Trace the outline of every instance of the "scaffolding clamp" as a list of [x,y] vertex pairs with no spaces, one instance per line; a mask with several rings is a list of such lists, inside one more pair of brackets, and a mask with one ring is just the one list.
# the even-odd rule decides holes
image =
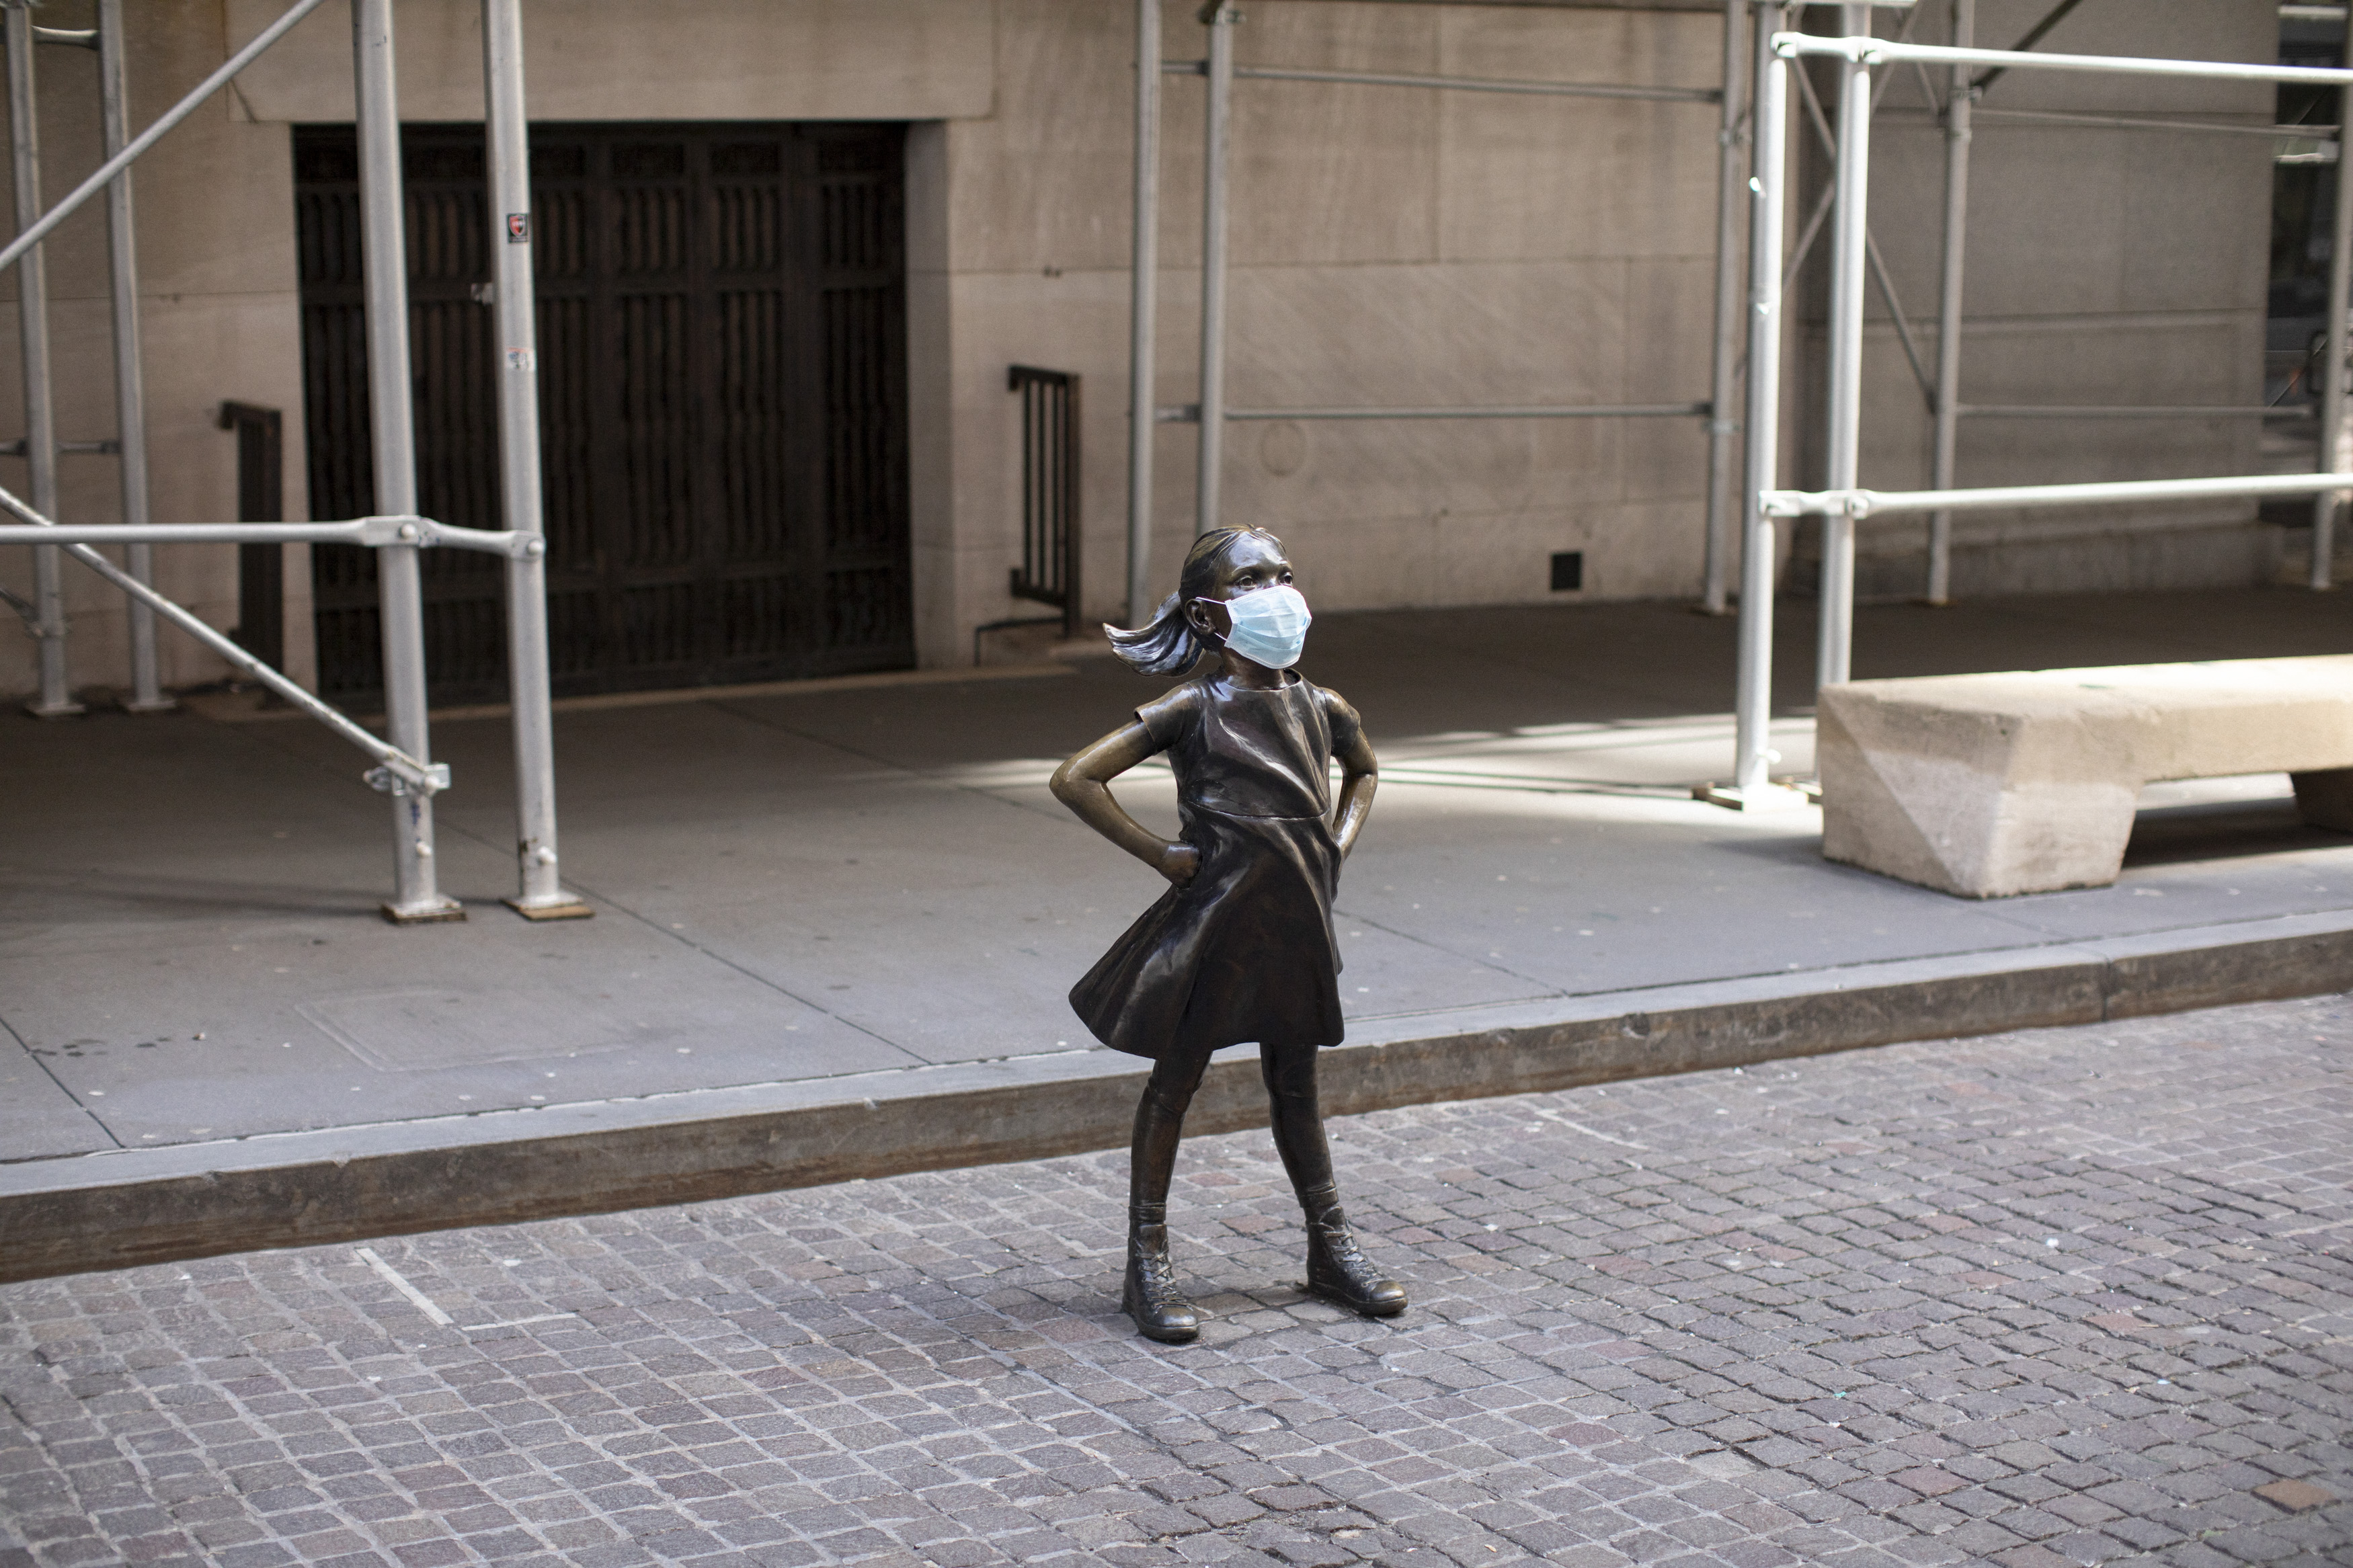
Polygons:
[[1873,492],[1864,489],[1841,489],[1813,492],[1792,490],[1768,490],[1761,494],[1761,510],[1764,515],[1778,518],[1818,515],[1862,520],[1871,514],[1875,498]]
[[364,781],[376,791],[399,797],[414,795],[427,797],[451,786],[450,766],[445,763],[420,764],[404,755],[396,755],[363,774]]
[[421,549],[446,546],[502,555],[518,560],[534,560],[544,556],[546,545],[543,534],[526,531],[486,531],[455,527],[416,514],[393,514],[358,519],[355,542],[373,548],[410,546]]

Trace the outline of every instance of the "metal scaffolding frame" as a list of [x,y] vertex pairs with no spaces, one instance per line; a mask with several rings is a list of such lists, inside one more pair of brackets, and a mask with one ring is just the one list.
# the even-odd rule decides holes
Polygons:
[[[1732,412],[1739,335],[1740,148],[1747,137],[1741,94],[1746,76],[1743,44],[1750,0],[1724,0],[1723,87],[1715,89],[1237,66],[1232,36],[1242,16],[1229,0],[1210,0],[1198,14],[1208,37],[1203,60],[1163,59],[1159,0],[1137,0],[1126,606],[1131,624],[1143,625],[1155,603],[1150,578],[1155,427],[1161,423],[1198,424],[1196,533],[1219,526],[1223,436],[1229,422],[1266,421],[1688,417],[1704,420],[1708,454],[1704,608],[1717,615],[1726,609],[1738,423]],[[1234,407],[1226,402],[1225,373],[1228,207],[1231,89],[1238,79],[1538,96],[1717,105],[1719,159],[1716,268],[1710,397],[1704,401],[1652,405]],[[1172,74],[1206,78],[1199,402],[1164,407],[1155,402],[1160,78]],[[1914,0],[1873,0],[1877,4],[1909,7]]]
[[[130,173],[132,163],[323,2],[300,0],[136,138],[125,140],[121,0],[99,0],[99,27],[89,35],[34,27],[27,0],[3,0],[18,235],[0,251],[0,267],[19,266],[31,501],[0,489],[0,508],[24,521],[0,527],[0,543],[34,547],[37,598],[16,605],[39,638],[41,689],[30,710],[42,717],[79,711],[66,689],[61,559],[69,556],[125,592],[132,615],[135,709],[166,706],[155,681],[153,620],[163,617],[374,759],[366,782],[392,797],[395,893],[382,909],[396,924],[464,919],[464,909],[437,886],[432,796],[451,784],[448,766],[430,762],[419,552],[436,546],[488,552],[506,558],[512,720],[517,768],[518,893],[505,902],[530,920],[583,918],[594,911],[561,887],[556,849],[552,731],[520,0],[482,0],[492,285],[503,352],[498,392],[504,531],[454,529],[417,514],[392,0],[353,0],[353,58],[376,515],[347,522],[156,525],[148,520]],[[351,544],[377,550],[388,738],[379,738],[152,587],[148,557],[156,542]],[[111,444],[57,442],[49,376],[42,238],[102,189],[108,201],[124,521],[70,527],[57,521],[55,460],[60,451],[106,449]],[[106,161],[70,195],[44,212],[39,204],[32,53],[35,43],[80,44],[100,49]],[[124,546],[131,566],[119,568],[94,546]]]
[[[1959,258],[1966,216],[1968,95],[1985,82],[1972,69],[2031,69],[2353,86],[2353,69],[2021,52],[1884,40],[1869,36],[1867,8],[1848,5],[1837,38],[1759,28],[1751,235],[1747,453],[1734,784],[1703,797],[1743,810],[1803,804],[1805,796],[1771,782],[1770,700],[1776,520],[1820,515],[1825,529],[1817,685],[1847,680],[1852,635],[1854,523],[1867,517],[1927,514],[1933,521],[1960,510],[2306,493],[2318,495],[2312,585],[2327,587],[2329,518],[2338,497],[2353,487],[2344,429],[2347,279],[2353,265],[2353,201],[2339,197],[2319,471],[2315,473],[1955,489],[1949,483],[1954,424],[1965,410],[1957,399]],[[1873,70],[1898,64],[1947,68],[1957,130],[1948,121],[1947,234],[1941,293],[1942,337],[1935,404],[1939,412],[1937,480],[1926,490],[1886,493],[1860,488],[1854,458],[1859,447],[1864,293],[1872,258],[1866,219]],[[1837,61],[1839,119],[1834,132],[1832,278],[1828,340],[1829,407],[1827,483],[1820,492],[1788,490],[1778,485],[1779,395],[1791,81],[1796,60],[1810,57]],[[2000,409],[2004,416],[2233,416],[2260,410],[2105,407]],[[1957,26],[1967,25],[1970,0],[1954,0]]]

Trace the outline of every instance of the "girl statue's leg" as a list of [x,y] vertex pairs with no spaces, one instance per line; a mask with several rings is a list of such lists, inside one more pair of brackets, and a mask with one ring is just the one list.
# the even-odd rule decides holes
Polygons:
[[1409,1300],[1402,1285],[1382,1277],[1356,1244],[1340,1206],[1318,1104],[1315,1076],[1320,1047],[1261,1047],[1261,1068],[1270,1096],[1272,1129],[1277,1150],[1304,1211],[1308,1234],[1307,1286],[1310,1292],[1369,1316],[1390,1317],[1404,1310]]
[[1166,1204],[1184,1117],[1208,1063],[1206,1051],[1192,1058],[1158,1060],[1138,1103],[1132,1149],[1129,1231],[1123,1306],[1144,1336],[1161,1342],[1180,1343],[1191,1341],[1198,1332],[1198,1314],[1178,1289],[1167,1245]]

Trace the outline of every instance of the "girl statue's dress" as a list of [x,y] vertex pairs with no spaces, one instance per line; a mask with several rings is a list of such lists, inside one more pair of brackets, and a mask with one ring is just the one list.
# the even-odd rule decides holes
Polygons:
[[1238,687],[1219,671],[1187,683],[1136,710],[1136,717],[1166,755],[1177,779],[1181,839],[1200,850],[1200,868],[1188,882],[1168,889],[1070,994],[1073,1007],[1103,1044],[1150,1058],[1267,1040],[1299,1046],[1336,1046],[1345,1037],[1336,979],[1342,964],[1331,920],[1342,858],[1331,826],[1329,765],[1335,750],[1350,751],[1362,731],[1356,714],[1345,701],[1286,669],[1282,685],[1271,691]]
[[[1145,674],[1180,675],[1208,651],[1219,667],[1136,709],[1133,721],[1071,758],[1054,776],[1053,793],[1093,828],[1152,866],[1173,884],[1073,988],[1071,1004],[1101,1042],[1155,1063],[1138,1106],[1132,1155],[1128,1250],[1122,1304],[1147,1338],[1178,1343],[1196,1338],[1200,1316],[1178,1288],[1167,1247],[1166,1203],[1183,1118],[1214,1050],[1255,1042],[1270,1099],[1274,1142],[1307,1217],[1307,1289],[1368,1316],[1393,1316],[1408,1305],[1404,1288],[1379,1276],[1355,1240],[1338,1200],[1315,1092],[1318,1051],[1344,1038],[1332,906],[1343,861],[1370,808],[1377,765],[1354,709],[1294,672],[1309,616],[1278,540],[1258,530],[1218,530],[1195,541],[1178,587],[1148,627],[1110,633],[1116,651]],[[1166,753],[1178,780],[1181,839],[1167,842],[1134,822],[1110,795],[1107,782],[1148,757]],[[1329,778],[1335,759],[1343,773],[1336,802]]]

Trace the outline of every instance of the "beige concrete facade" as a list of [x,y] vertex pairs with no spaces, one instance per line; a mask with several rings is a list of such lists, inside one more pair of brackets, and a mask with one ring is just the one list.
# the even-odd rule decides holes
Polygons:
[[[1133,14],[1125,0],[529,0],[530,111],[540,120],[850,119],[907,121],[914,583],[921,661],[969,660],[976,625],[1035,612],[1004,592],[1018,547],[1016,361],[1084,376],[1086,609],[1110,616],[1123,598]],[[1236,405],[1696,402],[1707,395],[1717,130],[1712,105],[1535,99],[1247,80],[1236,88],[1229,396]],[[2252,403],[2260,385],[2269,144],[1980,123],[1966,396],[1974,401]],[[1582,550],[1588,598],[1694,595],[1701,564],[1705,443],[1698,420],[1237,425],[1229,438],[1225,516],[1282,531],[1320,609],[1547,600],[1550,552]],[[290,126],[350,117],[348,15],[332,3],[163,143],[138,173],[156,518],[224,519],[235,502],[232,440],[211,422],[225,397],[286,410],[291,513],[304,507]],[[1237,35],[1244,63],[1714,88],[1722,24],[1710,10],[1260,0]],[[2193,514],[1969,521],[1958,585],[2245,581],[2263,540],[2242,506]],[[1970,426],[1963,483],[2253,471],[2253,424]],[[1201,83],[1166,82],[1159,402],[1194,402]],[[145,123],[279,12],[277,0],[130,0],[133,122]],[[61,436],[111,435],[101,229],[94,213],[69,223],[51,248]],[[1879,141],[1875,224],[1912,316],[1933,315],[1938,141],[1899,83]],[[2178,0],[2120,16],[2087,6],[2047,47],[2270,59],[2276,10],[2264,0]],[[400,0],[403,117],[453,121],[480,114],[479,10],[466,0]],[[2013,74],[2002,103],[2265,119],[2269,89]],[[1927,421],[1883,321],[1873,338],[1865,483],[1925,483]],[[42,52],[46,183],[52,200],[97,163],[93,69],[79,51]],[[127,682],[120,600],[69,564],[76,686]],[[1167,584],[1191,528],[1193,431],[1160,427],[1154,580]],[[163,586],[219,625],[235,619],[232,551],[165,549]],[[65,458],[67,517],[113,516],[112,463]],[[1980,40],[2006,44],[2040,13],[2034,0],[1981,0]],[[290,561],[289,660],[307,671],[307,568]],[[0,426],[19,429],[13,310],[0,325]],[[0,634],[0,692],[33,685],[30,639]],[[1201,52],[1192,0],[1170,0],[1163,17],[1171,57]],[[204,680],[218,668],[165,631],[167,683]],[[1797,372],[1789,408],[1799,424],[1816,416],[1814,373]],[[1865,535],[1891,561],[1915,546],[1894,527]],[[28,583],[23,551],[0,555],[0,584]],[[1818,477],[1793,435],[1791,479]],[[43,19],[75,26],[75,0]]]

